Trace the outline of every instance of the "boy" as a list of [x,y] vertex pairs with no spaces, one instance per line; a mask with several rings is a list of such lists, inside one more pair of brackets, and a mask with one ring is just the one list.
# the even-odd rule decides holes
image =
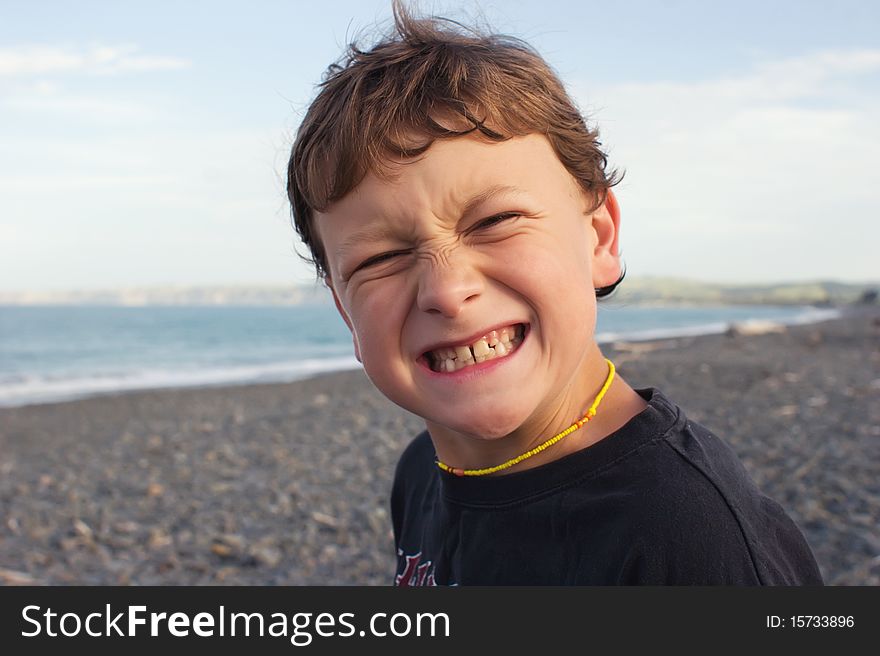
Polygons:
[[623,278],[618,252],[620,213],[596,131],[589,129],[549,66],[524,43],[505,37],[480,35],[443,20],[416,20],[395,2],[395,34],[366,52],[352,48],[346,60],[330,69],[299,130],[289,164],[288,190],[296,226],[353,337],[355,352],[372,382],[392,401],[425,419],[426,430],[409,445],[398,464],[392,494],[392,518],[398,557],[397,585],[822,584],[820,572],[801,533],[777,503],[761,495],[729,448],[655,389],[633,390],[603,356],[594,339],[597,297],[608,295]]

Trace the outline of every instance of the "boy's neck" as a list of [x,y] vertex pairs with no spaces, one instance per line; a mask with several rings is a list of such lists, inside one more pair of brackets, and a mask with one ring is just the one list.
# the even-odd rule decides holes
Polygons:
[[582,428],[571,435],[559,444],[562,448],[550,457],[547,462],[557,459],[596,443],[623,427],[627,422],[646,408],[648,404],[623,378],[617,375],[601,404],[600,410],[592,420]]
[[[608,371],[606,361],[596,349],[597,358],[592,358],[591,366],[583,368],[580,383],[572,387],[591,390],[587,399],[575,394],[575,398],[563,399],[546,419],[500,439],[481,440],[456,434],[444,427],[426,423],[440,460],[454,466],[464,468],[479,468],[495,466],[530,450],[567,428],[580,417],[604,384]],[[626,382],[618,373],[614,378],[593,419],[547,449],[507,469],[491,475],[496,476],[527,470],[558,459],[592,445],[616,431],[647,407],[647,403]]]

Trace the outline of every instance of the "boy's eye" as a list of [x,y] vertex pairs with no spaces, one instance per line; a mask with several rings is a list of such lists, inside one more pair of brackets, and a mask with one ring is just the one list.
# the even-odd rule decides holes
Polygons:
[[492,227],[506,220],[519,216],[519,213],[515,212],[506,212],[500,214],[494,215],[478,222],[474,227],[474,229],[483,229]]
[[379,254],[369,258],[362,262],[355,270],[355,271],[382,263],[404,253],[400,251],[394,251]]

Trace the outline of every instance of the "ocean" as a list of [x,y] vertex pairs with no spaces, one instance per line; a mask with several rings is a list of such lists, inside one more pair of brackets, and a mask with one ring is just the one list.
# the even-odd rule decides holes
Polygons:
[[[127,390],[290,381],[325,372],[357,368],[348,331],[331,304],[275,307],[182,307],[0,306],[0,406],[15,406],[72,399]],[[600,302],[597,329],[597,341],[640,340],[724,332],[731,322],[771,321],[789,324],[814,322],[837,316],[837,310],[811,307],[740,306],[660,307],[624,306]]]

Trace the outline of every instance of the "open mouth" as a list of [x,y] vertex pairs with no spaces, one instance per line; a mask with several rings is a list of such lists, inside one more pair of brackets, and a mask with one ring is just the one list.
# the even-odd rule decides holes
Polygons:
[[445,372],[449,373],[487,361],[506,357],[513,353],[523,341],[525,333],[526,324],[516,324],[491,331],[474,342],[470,344],[439,348],[425,353],[430,369],[436,372]]

